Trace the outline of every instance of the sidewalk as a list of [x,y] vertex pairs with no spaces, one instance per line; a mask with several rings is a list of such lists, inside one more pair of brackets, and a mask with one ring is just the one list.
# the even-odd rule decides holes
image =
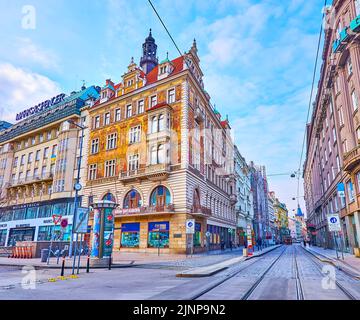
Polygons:
[[[205,266],[214,264],[240,256],[242,256],[243,248],[241,247],[232,250],[228,249],[221,251],[222,250],[211,251],[207,253],[194,254],[193,256],[187,256],[183,254],[165,254],[161,253],[160,256],[153,253],[137,253],[113,252],[112,267],[116,268],[141,266],[158,267],[174,267],[182,269]],[[0,257],[0,266],[17,267],[31,266],[38,269],[56,268],[61,268],[62,258],[59,259],[59,264],[57,264],[57,258],[52,257],[49,264],[41,262],[41,258],[33,259],[15,259],[3,257]],[[67,257],[64,264],[66,269],[72,268],[73,263],[73,259]],[[80,267],[85,269],[87,262],[87,257],[82,255],[80,262]],[[78,262],[76,259],[76,268]]]
[[336,250],[330,249],[325,249],[321,247],[311,246],[312,247],[307,246],[306,249],[307,250],[311,252],[326,258],[332,262],[335,266],[339,268],[354,274],[358,277],[360,277],[360,259],[351,254],[347,253],[344,253],[344,261],[342,258],[342,252],[338,252],[338,259],[336,254]]

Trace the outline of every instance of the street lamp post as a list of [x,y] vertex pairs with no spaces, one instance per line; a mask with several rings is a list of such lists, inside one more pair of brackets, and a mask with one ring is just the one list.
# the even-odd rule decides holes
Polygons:
[[[78,124],[74,121],[72,120],[68,120],[69,123],[74,125],[80,129],[81,129],[81,133],[80,146],[79,144],[80,149],[79,160],[77,164],[77,175],[76,184],[74,187],[75,191],[74,204],[74,211],[72,228],[70,245],[69,252],[69,257],[73,256],[72,255],[73,247],[74,225],[76,221],[76,217],[78,202],[78,195],[80,188],[79,189],[80,183],[80,172],[81,168],[82,152],[83,147],[84,131],[86,127],[82,126]],[[76,259],[76,253],[78,242],[78,236],[76,233],[75,249],[73,263],[72,274],[74,274],[75,265]]]

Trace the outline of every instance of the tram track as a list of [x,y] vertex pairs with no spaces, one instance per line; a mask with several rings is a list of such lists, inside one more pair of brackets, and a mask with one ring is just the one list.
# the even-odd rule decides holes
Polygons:
[[305,299],[302,282],[300,276],[299,267],[297,259],[297,248],[295,245],[293,248],[293,257],[294,269],[294,273],[296,284],[296,294],[297,300],[305,300]]
[[[196,300],[200,298],[218,287],[236,276],[242,272],[250,267],[258,261],[257,259],[254,259],[254,262],[235,271],[228,275],[222,279],[214,283],[200,292],[191,297],[190,300]],[[278,256],[271,262],[269,267],[266,268],[265,272],[263,272],[261,276],[242,297],[241,300],[247,300],[256,289],[262,281],[266,275],[273,267],[276,263],[283,255],[287,248],[285,247],[281,252],[279,256]]]
[[[324,273],[322,271],[325,264],[322,264],[316,260],[315,261],[316,258],[310,253],[305,249],[302,246],[302,250],[304,250],[305,254],[308,258],[313,264],[321,275],[322,276],[324,276]],[[356,300],[358,299],[337,280],[335,279],[332,280],[335,282],[336,286],[348,299],[352,300]],[[349,275],[344,272],[343,272],[347,277],[351,277]],[[338,270],[338,271],[342,272],[339,270]]]

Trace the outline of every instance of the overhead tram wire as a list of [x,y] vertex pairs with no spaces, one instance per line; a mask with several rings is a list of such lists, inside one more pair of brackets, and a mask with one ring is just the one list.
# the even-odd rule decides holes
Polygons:
[[[308,125],[311,108],[313,96],[317,69],[320,49],[323,30],[323,24],[325,16],[325,9],[327,5],[327,0],[325,0],[324,3],[324,9],[321,21],[321,25],[320,30],[317,47],[317,51],[316,56],[314,68],[313,72],[312,85],[308,108],[307,115],[306,125]],[[304,134],[301,153],[299,166],[298,173],[298,180],[297,191],[298,205],[300,205],[299,197],[300,181],[300,175],[302,163],[304,152],[306,141],[307,133],[305,128]]]

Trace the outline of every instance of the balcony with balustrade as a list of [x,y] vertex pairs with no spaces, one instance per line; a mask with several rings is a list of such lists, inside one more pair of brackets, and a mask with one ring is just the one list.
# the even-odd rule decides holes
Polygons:
[[53,173],[51,172],[47,172],[40,175],[31,176],[17,179],[11,180],[8,186],[10,188],[14,187],[23,186],[31,184],[36,183],[51,181],[53,180]]
[[127,183],[147,179],[153,181],[160,181],[166,179],[169,175],[171,170],[169,164],[158,164],[154,165],[150,165],[144,168],[141,168],[133,170],[122,171],[120,174],[119,180],[123,182],[123,183]]
[[348,172],[352,172],[355,167],[360,164],[360,145],[357,146],[350,151],[344,154],[343,159],[344,171]]
[[202,216],[207,216],[205,217],[211,216],[212,212],[211,209],[204,206],[196,205],[194,205],[191,210],[191,212],[193,215]]

